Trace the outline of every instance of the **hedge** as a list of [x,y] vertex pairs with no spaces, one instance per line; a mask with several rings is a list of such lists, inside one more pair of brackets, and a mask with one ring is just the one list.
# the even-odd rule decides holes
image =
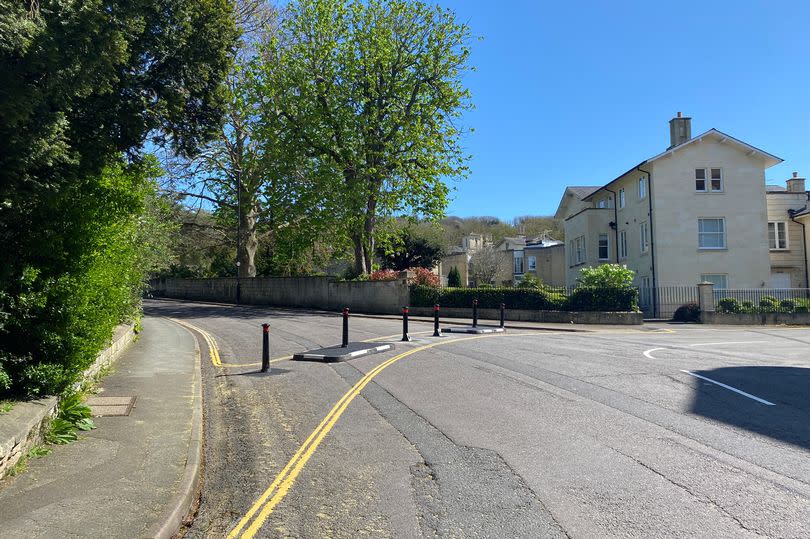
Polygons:
[[619,312],[637,311],[638,291],[633,288],[591,288],[581,287],[574,289],[569,296],[562,292],[550,290],[537,290],[510,288],[435,288],[415,285],[411,290],[411,304],[415,307],[428,307],[438,304],[444,307],[470,307],[476,298],[480,308],[499,308],[502,302],[510,309],[569,311],[596,311]]

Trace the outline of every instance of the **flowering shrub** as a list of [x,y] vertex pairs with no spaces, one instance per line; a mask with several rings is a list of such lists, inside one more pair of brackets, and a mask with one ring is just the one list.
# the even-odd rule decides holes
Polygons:
[[440,287],[440,280],[438,275],[426,268],[418,267],[408,269],[409,272],[413,272],[414,276],[410,280],[409,284],[413,286],[426,286],[436,288]]
[[369,276],[369,281],[392,281],[397,279],[399,275],[399,272],[389,269],[385,269],[372,272]]

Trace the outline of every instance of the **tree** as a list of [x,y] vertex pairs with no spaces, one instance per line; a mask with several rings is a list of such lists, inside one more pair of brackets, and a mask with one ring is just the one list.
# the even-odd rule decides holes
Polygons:
[[387,244],[378,246],[377,253],[383,268],[401,271],[411,268],[420,267],[430,269],[436,266],[445,253],[439,230],[429,224],[423,225],[409,225],[395,232],[393,237],[389,238]]
[[469,263],[470,267],[470,274],[477,285],[492,283],[504,266],[504,251],[496,251],[493,246],[487,245],[476,251],[470,257]]
[[306,172],[332,200],[337,224],[352,242],[356,273],[367,273],[372,267],[378,223],[384,218],[397,212],[432,217],[441,216],[447,204],[448,187],[441,180],[446,177],[464,177],[466,157],[458,141],[462,131],[456,122],[469,105],[469,92],[462,86],[461,77],[468,68],[468,26],[456,22],[453,12],[412,0],[298,0],[290,5],[280,25],[280,32],[263,48],[262,61],[257,66],[257,93],[263,96],[262,119],[280,127],[280,147],[297,162],[302,154],[313,166]]
[[447,284],[448,287],[461,287],[461,277],[458,268],[453,266],[448,273]]
[[81,2],[0,0],[0,71],[3,79],[0,97],[0,241],[4,251],[0,264],[0,379],[12,380],[9,390],[21,395],[63,390],[109,338],[114,325],[136,308],[145,272],[158,269],[159,263],[139,249],[155,239],[141,232],[164,233],[145,208],[150,202],[150,180],[155,174],[154,162],[142,155],[145,142],[174,147],[179,153],[190,154],[215,131],[221,115],[222,81],[229,68],[236,33],[228,0],[161,0],[141,2],[87,0]]

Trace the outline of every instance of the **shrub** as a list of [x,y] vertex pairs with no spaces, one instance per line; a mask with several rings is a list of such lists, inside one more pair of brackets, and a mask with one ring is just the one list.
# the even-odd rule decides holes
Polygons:
[[720,299],[717,303],[717,311],[723,313],[738,313],[742,311],[742,307],[739,302],[736,298],[727,297]]
[[698,322],[700,318],[700,308],[698,304],[694,303],[687,303],[689,304],[682,305],[677,308],[673,315],[673,320],[681,322]]
[[778,299],[772,296],[763,296],[760,300],[759,304],[759,308],[760,312],[774,312],[778,311],[779,303]]
[[795,301],[791,299],[784,299],[779,302],[779,307],[780,311],[785,312],[794,312],[797,305]]
[[638,290],[631,287],[599,287],[581,286],[574,289],[568,299],[568,309],[574,311],[634,312],[638,310]]
[[461,287],[461,277],[458,268],[454,266],[450,270],[448,274],[447,283],[448,287]]
[[434,273],[429,269],[420,267],[415,267],[408,270],[409,272],[413,272],[414,276],[410,279],[410,284],[414,286],[425,286],[438,288],[440,285],[440,279],[438,275]]
[[522,279],[518,282],[516,287],[520,289],[526,289],[539,290],[543,289],[543,284],[541,280],[537,277],[533,275],[529,274],[525,274]]
[[399,275],[399,272],[389,269],[385,269],[372,272],[369,276],[369,281],[392,281],[397,279]]
[[603,264],[596,267],[585,267],[580,270],[579,284],[584,287],[615,288],[631,287],[636,273],[632,270],[628,269],[625,265],[611,264]]

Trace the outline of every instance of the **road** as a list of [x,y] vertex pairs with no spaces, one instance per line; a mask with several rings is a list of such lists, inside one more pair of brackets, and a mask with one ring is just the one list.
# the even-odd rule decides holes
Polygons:
[[[653,324],[638,328],[571,331],[508,330],[503,336],[432,338],[431,324],[411,322],[412,343],[398,343],[393,351],[334,364],[289,361],[289,354],[340,342],[340,318],[333,314],[151,300],[146,306],[147,316],[170,316],[212,337],[219,357],[211,357],[204,334],[194,330],[202,347],[206,436],[204,484],[198,513],[186,537],[475,537],[810,537],[810,353],[810,329]],[[402,329],[399,320],[352,317],[351,340],[395,338]],[[270,323],[271,374],[258,374],[262,321]]]

